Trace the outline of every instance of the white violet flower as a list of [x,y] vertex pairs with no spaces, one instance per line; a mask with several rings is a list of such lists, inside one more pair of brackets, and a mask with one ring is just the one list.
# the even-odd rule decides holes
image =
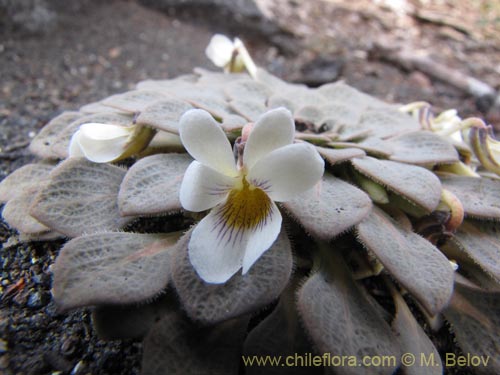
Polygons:
[[123,159],[141,151],[148,145],[155,133],[153,129],[137,125],[126,126],[100,123],[87,123],[81,125],[71,138],[69,149],[69,157],[85,157],[89,160],[98,163],[104,163]]
[[207,57],[217,66],[223,68],[228,72],[242,72],[245,68],[251,76],[255,77],[257,73],[257,68],[255,64],[243,43],[239,38],[235,38],[232,42],[227,36],[220,34],[215,34],[211,39],[205,51]]
[[324,170],[324,162],[313,146],[306,143],[293,144],[295,128],[291,113],[282,107],[265,113],[256,121],[247,138],[248,124],[244,129],[241,143],[236,143],[234,153],[228,139],[219,124],[204,110],[194,109],[185,113],[180,120],[180,137],[187,151],[195,159],[186,170],[180,189],[180,202],[186,210],[197,212],[212,209],[193,229],[188,247],[190,261],[201,278],[209,283],[224,283],[241,268],[244,275],[260,256],[273,245],[281,229],[282,217],[274,201],[285,201],[313,187],[322,177]]

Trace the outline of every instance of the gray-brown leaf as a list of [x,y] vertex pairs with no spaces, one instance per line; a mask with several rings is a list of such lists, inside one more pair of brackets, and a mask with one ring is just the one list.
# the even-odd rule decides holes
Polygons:
[[293,199],[282,204],[286,210],[291,213],[306,230],[314,236],[320,239],[328,241],[339,234],[347,230],[359,222],[369,213],[372,206],[372,201],[363,191],[337,178],[325,173],[321,182],[311,189],[297,196]]
[[37,196],[30,212],[32,216],[48,227],[70,237],[75,237],[85,233],[90,233],[108,230],[119,230],[131,220],[122,218],[119,213],[117,199],[120,185],[125,174],[125,170],[108,164],[96,164],[82,158],[69,158],[52,171],[48,185],[43,188]]
[[182,209],[179,199],[180,186],[185,172],[192,160],[190,156],[186,154],[160,154],[141,159],[130,168],[122,182],[118,196],[118,203],[120,212],[122,216],[133,216],[153,215],[178,211]]
[[365,247],[374,253],[378,259],[392,276],[406,288],[424,307],[430,314],[435,315],[446,307],[453,291],[454,272],[448,260],[436,247],[426,240],[413,232],[406,229],[400,225],[380,209],[374,208],[369,216],[364,219],[357,227],[359,238]]
[[52,292],[56,303],[60,310],[66,310],[84,306],[107,304],[128,304],[146,301],[159,294],[168,284],[170,277],[170,252],[178,237],[174,235],[141,234],[117,232],[113,233],[99,233],[76,238],[68,242],[61,250],[53,269],[54,279]]
[[182,304],[189,317],[204,324],[212,324],[233,318],[248,313],[253,312],[270,303],[277,298],[285,287],[291,275],[293,261],[290,243],[285,233],[281,234],[271,248],[265,252],[245,275],[238,273],[223,285],[208,284],[199,278],[189,260],[187,248],[190,236],[189,232],[179,242],[173,259],[172,276],[174,285],[179,295]]

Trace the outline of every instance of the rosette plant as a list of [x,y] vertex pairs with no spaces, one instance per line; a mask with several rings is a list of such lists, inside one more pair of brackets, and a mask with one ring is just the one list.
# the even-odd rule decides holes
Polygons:
[[[49,122],[33,140],[29,150],[40,159],[19,169],[0,182],[0,199],[5,202],[2,218],[26,240],[67,239],[53,266],[53,299],[61,312],[82,307],[91,307],[95,329],[103,337],[144,339],[142,374],[182,374],[293,373],[392,374],[399,368],[406,373],[442,374],[441,347],[431,340],[437,330],[453,338],[462,353],[488,357],[487,363],[470,370],[480,374],[500,373],[499,224],[500,181],[494,166],[498,160],[497,143],[489,127],[481,121],[447,117],[457,129],[469,129],[463,143],[453,142],[427,106],[402,107],[380,101],[339,81],[313,89],[283,81],[259,68],[252,76],[242,73],[220,73],[197,69],[194,73],[169,80],[139,82],[135,90],[112,96],[72,112],[64,112]],[[280,367],[245,366],[241,355],[291,355],[331,353],[340,356],[390,356],[395,359],[388,366]],[[113,154],[106,163],[91,161],[102,150],[75,135],[88,130],[89,123],[146,129],[152,140],[127,136],[127,154]],[[403,352],[434,358],[433,366],[407,366],[400,359]],[[72,138],[84,150],[69,157]]]

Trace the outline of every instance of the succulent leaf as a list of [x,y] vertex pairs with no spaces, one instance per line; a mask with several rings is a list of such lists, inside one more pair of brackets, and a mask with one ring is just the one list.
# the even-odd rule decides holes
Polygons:
[[192,161],[192,158],[186,154],[160,154],[141,159],[132,166],[126,174],[121,184],[118,196],[118,204],[121,216],[140,216],[155,215],[174,212],[182,209],[179,199],[179,192],[184,172]]
[[38,187],[30,187],[24,189],[21,193],[9,200],[4,207],[2,213],[2,218],[12,227],[25,234],[34,234],[48,231],[51,229],[41,223],[30,215],[30,208],[38,191]]
[[193,107],[185,101],[175,98],[171,98],[153,102],[154,103],[145,107],[136,118],[136,123],[148,126],[171,133],[177,134],[179,133],[178,122],[182,114]]
[[57,154],[52,148],[62,131],[79,118],[83,116],[83,114],[78,112],[71,112],[67,111],[62,113],[53,119],[47,124],[41,130],[30,143],[29,150],[35,155],[41,158],[48,159],[57,159],[61,157],[58,152]]
[[172,274],[174,284],[184,309],[189,317],[206,325],[213,324],[233,318],[256,310],[274,301],[284,289],[291,275],[293,262],[290,242],[285,233],[281,234],[271,248],[263,254],[246,275],[237,274],[224,284],[209,284],[203,281],[197,274],[189,260],[187,247],[191,233],[187,233],[179,242],[173,259]]
[[393,149],[393,153],[390,157],[391,160],[406,163],[421,165],[450,164],[459,161],[457,151],[450,142],[432,132],[424,131],[417,131],[404,134],[390,139],[389,141]]
[[368,217],[357,225],[358,236],[363,245],[374,253],[378,259],[397,281],[401,283],[424,307],[431,315],[435,315],[445,308],[449,301],[453,290],[454,272],[447,258],[433,245],[425,239],[403,227],[379,208],[374,208]]
[[456,195],[461,202],[465,211],[466,216],[469,216],[482,219],[500,219],[500,180],[485,178],[479,178],[463,176],[443,175],[440,177],[443,187]]
[[431,212],[437,207],[441,198],[441,185],[439,179],[431,172],[421,167],[387,160],[380,160],[370,157],[352,159],[351,162],[358,171],[394,192],[405,197],[405,198]]
[[[366,298],[350,275],[345,265],[338,259],[332,260],[334,269],[328,273],[324,268],[311,276],[298,291],[297,303],[299,312],[306,329],[320,353],[334,353],[339,356],[355,356],[358,360],[364,356],[374,356],[387,355],[400,358],[400,350],[396,339],[389,326],[378,312]],[[374,368],[354,365],[331,368],[344,374],[373,374]],[[399,361],[384,367],[378,367],[376,371],[380,374],[392,374],[399,365]]]
[[103,304],[107,305],[111,304],[118,305],[142,302],[158,295],[167,285],[170,279],[170,267],[171,251],[178,238],[178,234],[169,234],[165,235],[112,232],[110,233],[100,233],[78,237],[65,244],[60,253],[53,268],[54,277],[53,292],[54,299],[58,308],[63,311],[78,307]]
[[310,233],[319,239],[327,241],[344,232],[359,222],[369,213],[372,206],[371,200],[364,192],[344,181],[325,173],[323,179],[314,187],[304,193],[300,194],[291,200],[283,203],[284,208]]
[[487,292],[457,284],[455,290],[451,303],[449,308],[444,311],[445,318],[450,322],[457,341],[463,352],[472,355],[482,356],[483,361],[488,360],[487,366],[480,364],[474,367],[474,372],[478,374],[487,375],[500,373],[500,358],[498,354],[500,350],[500,294],[497,292]]
[[142,375],[154,375],[175,374],[192,375],[207,374],[228,375],[237,374],[241,357],[241,347],[248,322],[247,318],[231,320],[212,327],[199,328],[177,312],[172,311],[166,315],[154,325],[144,342],[144,354],[142,364]]
[[397,293],[394,299],[396,310],[396,314],[392,324],[392,329],[396,332],[401,348],[402,352],[414,354],[418,360],[411,366],[403,366],[404,373],[408,375],[443,375],[443,365],[439,353],[434,345],[417,321],[401,295]]
[[454,235],[454,239],[463,251],[485,271],[494,277],[498,281],[500,281],[500,239],[499,235],[500,229],[494,224],[478,226],[469,221],[462,224]]
[[31,164],[27,164],[16,170],[5,178],[0,183],[0,202],[2,203],[14,198],[30,188],[38,186],[46,180],[47,180],[50,172],[54,167],[54,165],[38,163]]
[[133,113],[137,113],[142,111],[149,106],[151,106],[154,102],[166,99],[166,95],[160,92],[151,90],[133,90],[127,92],[113,95],[105,99],[101,103],[104,105],[108,106],[127,112]]
[[120,229],[131,220],[121,217],[118,209],[117,196],[121,183],[126,171],[118,167],[106,164],[98,164],[79,158],[72,158],[63,162],[51,172],[47,186],[43,187],[35,199],[30,211],[32,216],[46,226],[70,237],[75,237],[85,233],[91,233],[100,231]]

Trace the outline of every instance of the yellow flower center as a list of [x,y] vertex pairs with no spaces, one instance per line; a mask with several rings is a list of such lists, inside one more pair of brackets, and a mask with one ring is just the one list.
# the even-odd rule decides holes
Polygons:
[[222,224],[223,237],[229,229],[230,236],[235,229],[238,231],[254,229],[260,225],[265,224],[267,218],[271,212],[272,206],[270,198],[263,190],[248,183],[244,177],[243,177],[241,186],[231,190],[226,201],[219,209],[219,215],[221,219],[218,224]]

